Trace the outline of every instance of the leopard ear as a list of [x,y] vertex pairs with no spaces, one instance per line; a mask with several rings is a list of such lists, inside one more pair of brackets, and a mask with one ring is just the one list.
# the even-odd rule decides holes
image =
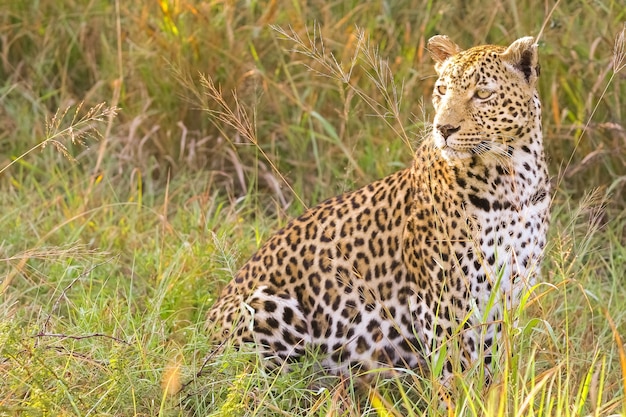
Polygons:
[[538,63],[537,43],[535,42],[534,38],[529,36],[521,38],[512,43],[501,55],[502,59],[511,64],[517,71],[521,72],[528,83],[532,85],[536,82],[540,72],[540,67]]
[[441,64],[450,57],[462,51],[462,49],[448,38],[447,36],[443,35],[437,35],[430,38],[427,44],[427,48],[436,64],[439,65]]

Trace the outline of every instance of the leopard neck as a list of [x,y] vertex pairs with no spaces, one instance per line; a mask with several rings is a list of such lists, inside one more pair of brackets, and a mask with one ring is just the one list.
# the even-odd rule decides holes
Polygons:
[[[439,193],[460,188],[470,189],[478,195],[490,196],[508,189],[506,196],[514,205],[524,205],[537,193],[549,191],[548,173],[543,146],[541,118],[541,105],[536,91],[529,103],[529,122],[514,139],[506,144],[508,148],[505,155],[495,155],[488,153],[480,155],[451,164],[443,158],[431,139],[425,142],[416,156],[413,172],[416,184],[423,183],[431,184],[431,193]],[[514,190],[512,196],[510,190]]]

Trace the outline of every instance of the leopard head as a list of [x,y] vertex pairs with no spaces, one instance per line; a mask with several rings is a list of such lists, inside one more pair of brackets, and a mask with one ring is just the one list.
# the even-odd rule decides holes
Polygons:
[[517,40],[507,47],[485,45],[463,50],[446,36],[435,36],[428,41],[428,48],[435,62],[435,68],[438,75],[433,94],[433,103],[436,111],[433,133],[434,142],[444,158],[451,164],[461,163],[466,159],[478,156],[485,158],[492,157],[505,157],[510,154],[510,147],[520,142],[522,138],[540,129],[540,105],[535,91],[539,70],[537,59],[537,45],[532,37],[525,37]]

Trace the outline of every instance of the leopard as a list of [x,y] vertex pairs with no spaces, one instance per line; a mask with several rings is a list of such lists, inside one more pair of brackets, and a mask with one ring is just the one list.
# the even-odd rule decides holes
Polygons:
[[488,368],[494,362],[495,350],[503,337],[505,317],[516,313],[523,295],[531,293],[539,278],[550,215],[550,185],[542,134],[541,105],[537,89],[539,73],[538,45],[532,36],[523,37],[506,46],[484,45],[463,49],[445,35],[435,35],[426,43],[437,77],[431,97],[435,112],[431,127],[417,146],[410,166],[356,190],[333,197],[304,212],[270,237],[224,287],[207,316],[212,343],[219,345],[229,342],[238,347],[251,346],[267,366],[289,366],[314,351],[326,372],[341,373],[399,370],[426,372],[438,363],[442,380],[467,371],[477,363]]

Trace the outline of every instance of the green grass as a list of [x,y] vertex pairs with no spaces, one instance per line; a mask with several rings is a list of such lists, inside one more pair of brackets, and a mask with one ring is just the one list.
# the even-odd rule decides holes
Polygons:
[[230,351],[210,357],[204,318],[220,289],[254,250],[290,217],[328,197],[365,184],[405,166],[433,114],[429,99],[435,72],[422,45],[433,34],[445,33],[464,47],[487,42],[504,44],[545,27],[540,41],[541,79],[545,140],[555,187],[552,224],[541,283],[525,306],[518,328],[509,323],[506,352],[491,387],[485,387],[479,374],[458,375],[450,388],[455,405],[447,415],[574,416],[626,414],[626,307],[626,207],[625,56],[613,46],[626,21],[626,10],[620,1],[570,2],[548,3],[536,1],[498,2],[487,8],[480,1],[294,2],[89,1],[2,2],[0,55],[0,277],[0,415],[20,416],[87,415],[333,416],[446,415],[439,407],[438,380],[414,374],[377,382],[369,394],[354,381],[328,378],[316,371],[314,355],[289,373],[270,373],[260,369],[253,355]]

